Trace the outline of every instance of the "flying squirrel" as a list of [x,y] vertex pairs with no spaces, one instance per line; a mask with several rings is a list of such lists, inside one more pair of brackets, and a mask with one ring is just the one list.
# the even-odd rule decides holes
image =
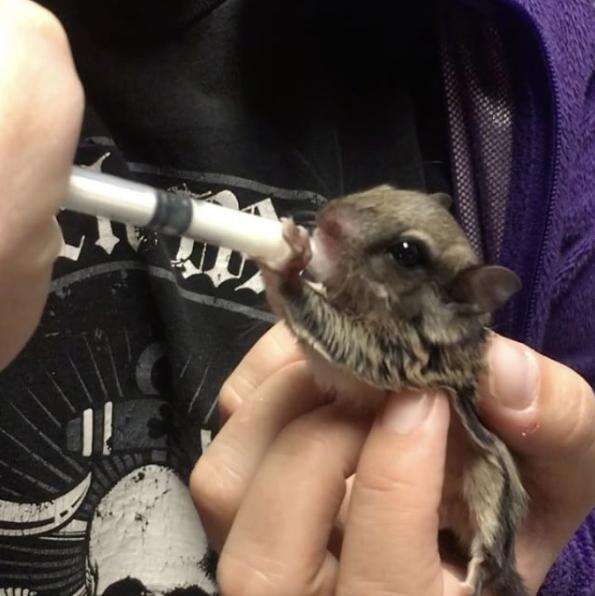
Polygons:
[[[514,546],[517,529],[526,512],[527,497],[514,460],[504,443],[481,423],[476,410],[478,377],[487,371],[485,356],[490,315],[520,289],[520,279],[505,267],[481,264],[460,226],[449,212],[450,196],[441,193],[433,194],[401,190],[385,185],[330,201],[317,215],[313,236],[289,219],[283,220],[283,235],[292,252],[289,257],[259,261],[271,307],[298,339],[313,366],[317,384],[354,412],[378,410],[388,393],[406,389],[440,389],[446,392],[464,430],[458,434],[465,437],[463,451],[448,449],[445,484],[439,513],[441,528],[450,529],[468,557],[466,584],[471,595],[480,596],[488,586],[497,596],[525,596],[529,595],[516,569]],[[310,284],[301,273],[307,268],[322,288]],[[316,257],[310,264],[313,247]]]

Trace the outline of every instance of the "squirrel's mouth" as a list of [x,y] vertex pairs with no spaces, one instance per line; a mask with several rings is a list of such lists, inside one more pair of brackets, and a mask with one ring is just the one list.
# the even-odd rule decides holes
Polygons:
[[310,242],[312,253],[312,257],[309,264],[304,272],[307,280],[324,284],[336,274],[337,267],[336,266],[337,261],[336,248],[333,238],[328,235],[324,229],[320,227],[316,227],[310,237]]
[[358,229],[357,225],[350,216],[350,210],[335,202],[331,202],[318,212],[309,213],[315,215],[314,219],[299,217],[295,218],[296,223],[305,227],[310,233],[310,243],[312,251],[312,258],[306,270],[307,280],[326,285],[333,285],[340,281],[342,274],[342,264],[344,257],[345,250],[353,238],[357,237]]

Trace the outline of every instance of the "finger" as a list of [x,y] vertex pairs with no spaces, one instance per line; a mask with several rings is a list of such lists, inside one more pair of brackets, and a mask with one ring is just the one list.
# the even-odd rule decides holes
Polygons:
[[[37,244],[36,233],[47,229],[65,194],[81,122],[84,103],[83,90],[75,69],[66,34],[56,17],[36,3],[22,0],[0,2],[0,118],[3,123],[0,138],[0,175],[2,182],[0,201],[0,256],[7,258],[10,254],[17,267],[27,267],[31,256],[37,264],[36,253],[29,249],[28,244]],[[27,243],[19,242],[25,236]]]
[[59,22],[52,14],[35,3],[22,0],[0,1],[0,162],[0,370],[11,361],[28,341],[39,321],[48,292],[52,266],[61,248],[61,238],[53,217],[65,195],[82,117],[84,102],[82,87],[76,73],[66,36]]
[[195,466],[190,479],[190,489],[211,544],[219,550],[223,543],[246,491],[266,452],[280,431],[294,419],[322,403],[322,395],[314,383],[310,372],[305,362],[295,362],[287,365],[269,377],[228,421]]
[[353,471],[369,425],[365,419],[348,417],[336,411],[336,406],[332,404],[313,411],[293,421],[279,436],[272,445],[239,510],[220,557],[218,579],[223,593],[262,596],[307,596],[313,594],[331,594],[336,576],[336,561],[328,551],[327,546],[332,527],[345,492],[345,480]]
[[337,593],[341,596],[400,594],[441,594],[443,586],[437,538],[438,532],[438,509],[441,498],[449,416],[449,405],[445,395],[404,393],[393,396],[372,429],[361,455],[352,492],[341,558]]
[[488,353],[489,375],[483,379],[480,388],[479,412],[485,422],[516,452],[523,481],[530,495],[530,509],[517,540],[518,569],[526,579],[528,587],[536,591],[558,554],[595,503],[595,478],[592,472],[595,461],[595,402],[592,390],[584,379],[571,369],[544,356],[521,344],[493,334]]
[[284,323],[280,322],[275,325],[261,337],[239,364],[222,386],[219,397],[219,409],[220,419],[223,424],[244,400],[248,399],[253,395],[256,388],[266,379],[280,369],[290,363],[305,359],[296,340]]
[[519,343],[493,334],[488,351],[489,374],[480,384],[478,408],[483,419],[511,448],[523,456],[522,460],[533,464],[546,463],[548,467],[563,465],[567,472],[570,460],[575,468],[587,456],[584,462],[591,470],[595,459],[595,401],[592,389],[582,377],[569,368],[542,355]]

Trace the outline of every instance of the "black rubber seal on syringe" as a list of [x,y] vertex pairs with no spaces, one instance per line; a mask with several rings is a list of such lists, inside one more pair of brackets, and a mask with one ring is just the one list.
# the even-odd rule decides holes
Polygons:
[[182,235],[189,228],[192,218],[192,204],[190,199],[186,196],[173,194],[166,191],[157,190],[157,204],[154,214],[147,227],[162,233],[170,235]]

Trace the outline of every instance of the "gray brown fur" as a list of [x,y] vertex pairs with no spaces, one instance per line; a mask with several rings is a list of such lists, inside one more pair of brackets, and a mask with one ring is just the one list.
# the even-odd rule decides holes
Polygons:
[[[330,202],[319,215],[315,240],[325,255],[321,274],[327,294],[321,294],[300,278],[294,265],[275,272],[263,265],[270,303],[314,358],[323,359],[327,366],[383,392],[403,388],[442,388],[452,396],[452,404],[470,438],[474,455],[465,467],[459,491],[465,510],[452,529],[469,552],[471,582],[475,594],[481,594],[483,585],[490,585],[499,595],[524,596],[528,593],[515,569],[514,542],[517,528],[525,513],[527,498],[512,456],[504,444],[480,422],[475,409],[477,379],[484,368],[484,351],[491,309],[500,305],[516,289],[513,274],[500,268],[481,268],[462,230],[444,206],[444,195],[435,197],[385,186]],[[412,271],[397,267],[386,249],[403,236],[420,241],[428,250],[425,266]]]

